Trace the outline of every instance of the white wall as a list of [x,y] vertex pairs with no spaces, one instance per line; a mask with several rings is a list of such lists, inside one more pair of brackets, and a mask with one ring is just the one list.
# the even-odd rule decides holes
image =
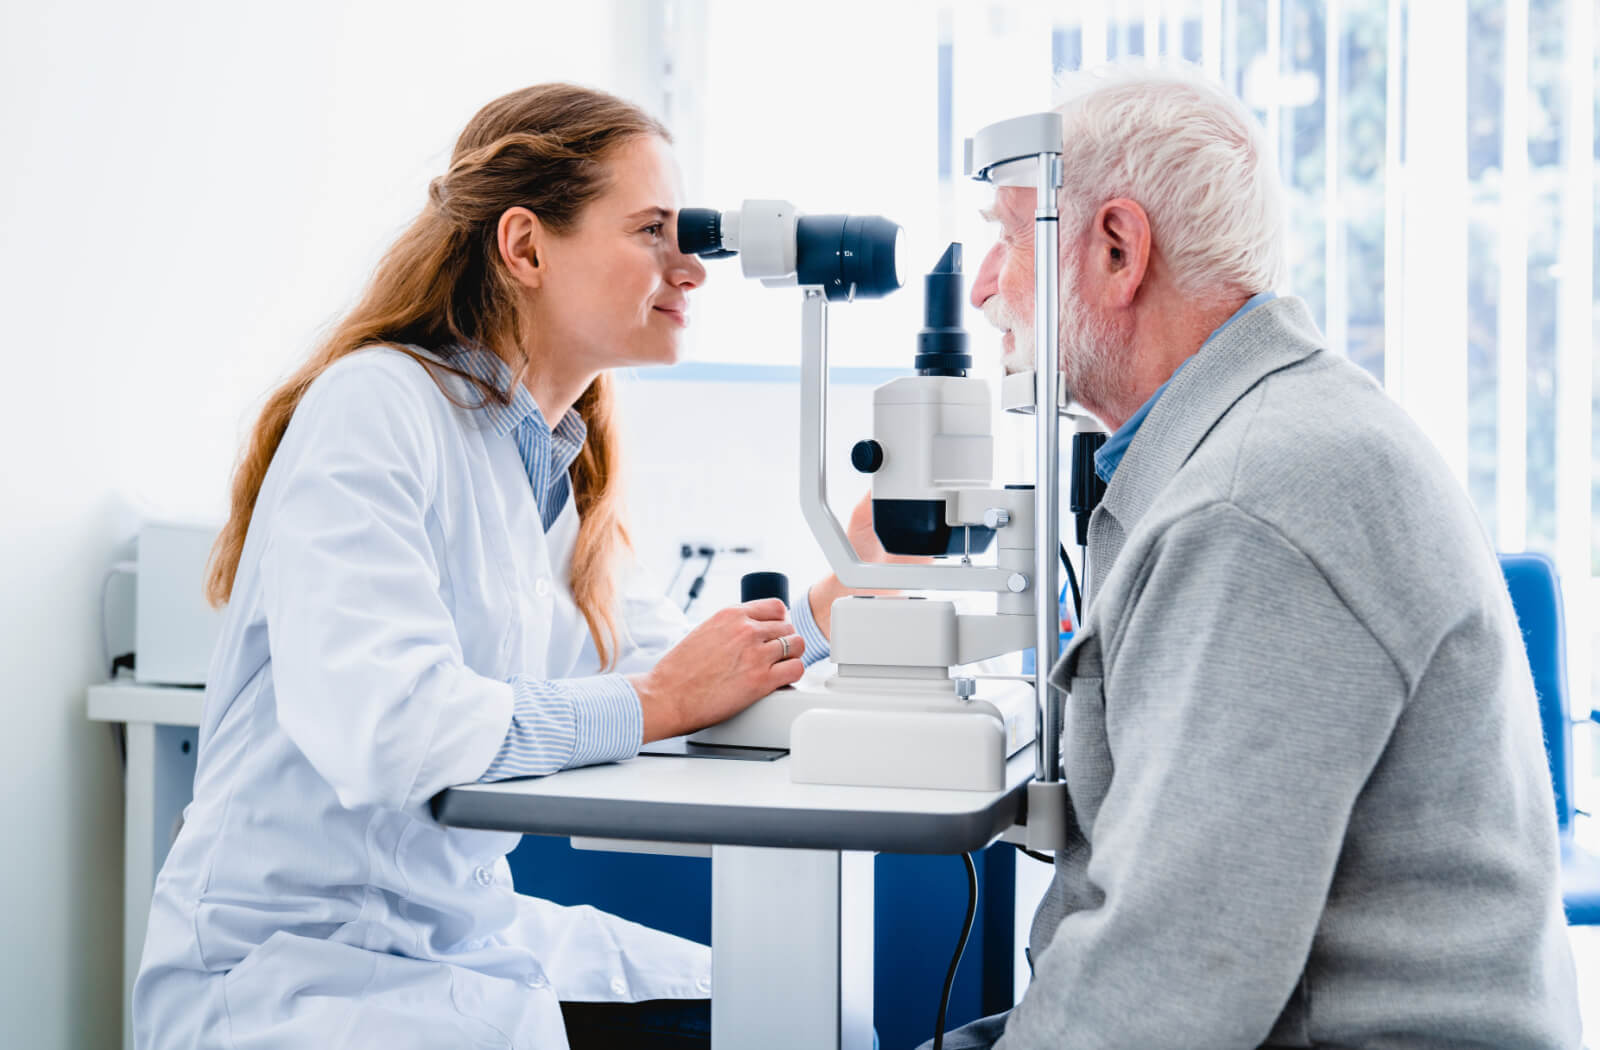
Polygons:
[[[793,602],[828,569],[799,512],[799,387],[793,382],[693,382],[652,378],[638,371],[619,386],[626,487],[635,548],[641,563],[665,587],[678,563],[678,547],[682,542],[755,547],[750,555],[718,555],[689,617],[695,621],[739,599],[739,578],[748,571],[771,570],[787,573]],[[871,387],[841,384],[830,391],[828,461],[830,502],[842,522],[870,483],[849,466],[850,445],[871,434]],[[705,559],[692,559],[671,591],[680,601]],[[794,292],[765,290],[751,282],[751,293],[794,300],[796,329],[799,310]]]
[[[0,306],[4,307],[5,367],[0,422],[0,686],[10,719],[0,737],[0,948],[0,1045],[42,1050],[118,1045],[121,975],[121,780],[117,753],[107,727],[84,720],[84,688],[104,678],[97,608],[104,568],[125,549],[142,516],[221,519],[232,460],[261,399],[353,297],[381,252],[415,212],[462,124],[480,104],[507,90],[544,79],[572,79],[659,104],[660,7],[646,0],[579,5],[509,0],[476,0],[465,8],[385,0],[283,0],[275,5],[70,0],[0,6]],[[758,544],[758,556],[720,559],[696,615],[737,599],[737,576],[756,567],[789,571],[796,597],[825,567],[796,514],[798,406],[793,385],[629,380],[623,394],[639,555],[665,579],[681,540]],[[836,391],[830,456],[834,509],[843,516],[866,486],[844,458],[870,419],[866,387]],[[867,304],[836,314],[840,364],[861,363]],[[797,364],[796,305],[773,313]],[[783,295],[747,283],[741,292],[775,302]],[[702,358],[730,359],[729,347],[696,347]]]
[[214,518],[222,513],[227,473],[255,404],[351,297],[390,238],[422,204],[426,180],[441,169],[455,135],[478,105],[511,88],[555,77],[614,87],[612,6],[495,1],[462,7],[363,0],[263,4],[66,2],[0,6],[0,279],[5,367],[0,409],[0,683],[8,720],[0,739],[0,947],[0,1045],[34,1050],[116,1046],[119,1040],[121,771],[107,728],[84,721],[84,687],[103,678],[96,614],[101,572],[143,514]]
[[[626,490],[636,552],[642,565],[664,588],[671,580],[681,543],[756,547],[750,555],[718,555],[689,617],[695,621],[739,599],[739,577],[750,571],[773,570],[788,574],[792,601],[829,569],[799,510],[799,388],[797,382],[689,381],[667,378],[672,373],[626,372],[619,389]],[[855,441],[872,436],[872,386],[842,368],[834,372],[829,392],[826,466],[830,507],[842,523],[870,487],[870,479],[852,469],[848,455]],[[1032,416],[1005,415],[996,419],[996,485],[1030,477]],[[793,364],[798,364],[798,296],[790,290],[768,290],[744,281],[751,296],[772,297],[794,309],[774,325],[774,338],[793,337]],[[846,353],[860,342],[861,330],[830,322],[830,343]],[[694,558],[670,591],[680,601],[705,559]],[[993,607],[990,595],[953,593],[948,596],[973,610]],[[873,310],[875,303],[836,306],[830,316],[834,319],[847,310]]]

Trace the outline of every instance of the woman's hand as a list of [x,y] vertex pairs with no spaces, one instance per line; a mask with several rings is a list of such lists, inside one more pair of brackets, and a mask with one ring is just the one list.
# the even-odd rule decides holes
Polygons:
[[787,619],[787,609],[778,598],[765,598],[722,609],[692,630],[648,672],[627,676],[639,696],[643,713],[643,742],[649,742],[690,732],[724,721],[773,691],[797,681],[803,673],[804,642]]
[[[912,563],[927,564],[932,560],[928,557],[911,555],[895,555],[887,552],[874,530],[870,490],[853,509],[847,527],[847,536],[857,556],[864,562],[877,563]],[[890,592],[854,591],[853,593],[886,593]]]
[[[932,559],[921,556],[895,555],[886,551],[874,530],[870,490],[862,498],[853,509],[846,529],[849,541],[859,559],[871,563],[929,564]],[[829,574],[811,587],[807,593],[813,618],[821,632],[831,640],[831,608],[834,601],[841,597],[855,595],[893,594],[898,592],[893,591],[846,588],[834,574]]]

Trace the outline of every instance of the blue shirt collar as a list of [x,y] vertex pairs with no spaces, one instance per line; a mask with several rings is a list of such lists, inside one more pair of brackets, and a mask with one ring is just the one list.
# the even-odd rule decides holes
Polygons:
[[[541,434],[553,434],[536,402],[524,384],[515,384],[509,405],[487,398],[481,409],[497,434],[504,437],[526,423]],[[468,373],[502,391],[506,390],[512,379],[511,370],[499,356],[486,350],[469,348],[461,351],[455,360]],[[569,409],[555,427],[553,433],[562,445],[573,446],[573,457],[586,440],[587,428],[578,411]]]
[[[586,424],[577,410],[569,409],[551,432],[534,398],[524,385],[519,383],[509,390],[510,404],[485,398],[480,408],[497,435],[512,438],[528,478],[544,529],[547,533],[560,515],[570,496],[569,470],[579,455],[587,436]],[[507,391],[513,378],[510,368],[494,353],[477,348],[468,348],[461,351],[451,360],[469,374],[499,390]]]
[[[1187,357],[1166,381],[1159,386],[1143,405],[1118,428],[1095,454],[1095,471],[1102,481],[1109,483],[1142,424],[1167,387],[1189,361]],[[1237,320],[1258,306],[1276,298],[1275,292],[1267,291],[1254,295],[1208,336],[1198,350],[1202,350]]]

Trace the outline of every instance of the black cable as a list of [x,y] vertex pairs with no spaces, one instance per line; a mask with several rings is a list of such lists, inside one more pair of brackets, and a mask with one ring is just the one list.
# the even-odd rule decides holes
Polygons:
[[978,899],[978,885],[976,869],[971,853],[963,854],[968,880],[969,902],[962,930],[944,983],[936,1023],[933,1050],[942,1050],[947,1009],[955,977],[975,919]]
[[665,592],[669,597],[675,588],[684,568],[693,555],[693,548],[688,544],[680,544],[680,559]]
[[691,584],[682,611],[687,612],[692,604],[698,597],[705,582],[716,553],[716,548],[702,547],[699,552],[707,559],[701,571]]
[[1039,862],[1053,865],[1055,862],[1052,856],[1032,850],[1017,844],[1018,851]]
[[689,560],[696,555],[702,556],[707,559],[701,571],[691,584],[682,610],[686,612],[698,597],[705,582],[716,553],[728,553],[740,555],[753,553],[755,549],[746,545],[738,545],[727,547],[714,547],[702,545],[697,548],[685,543],[680,545],[680,563],[665,591],[669,597]]
[[1074,631],[1081,625],[1082,615],[1082,603],[1079,583],[1073,566],[1064,543],[1060,544],[1060,557],[1065,567],[1073,601],[1074,613]]

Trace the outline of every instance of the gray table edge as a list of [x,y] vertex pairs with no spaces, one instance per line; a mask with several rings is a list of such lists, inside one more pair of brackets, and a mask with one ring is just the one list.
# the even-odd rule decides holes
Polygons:
[[960,813],[867,812],[821,808],[785,808],[780,811],[752,806],[513,794],[471,786],[443,790],[430,801],[434,819],[447,826],[554,836],[585,836],[724,845],[915,854],[953,854],[983,849],[1007,828],[1025,819],[1027,781],[999,794],[982,808]]

